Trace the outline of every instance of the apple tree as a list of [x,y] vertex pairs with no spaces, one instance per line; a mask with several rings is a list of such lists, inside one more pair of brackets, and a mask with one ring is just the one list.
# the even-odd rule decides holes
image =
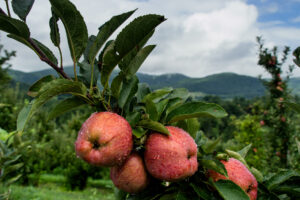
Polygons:
[[[59,54],[59,58],[45,45],[31,36],[32,30],[30,31],[26,23],[26,18],[34,4],[34,0],[12,0],[12,9],[19,19],[13,17],[7,0],[7,12],[0,8],[0,30],[6,32],[8,37],[21,43],[33,50],[42,62],[46,63],[56,71],[58,76],[45,76],[31,86],[27,94],[34,99],[20,111],[17,121],[17,127],[18,135],[22,135],[29,120],[49,100],[58,95],[63,95],[64,99],[60,100],[52,110],[48,111],[50,120],[66,112],[87,104],[93,108],[96,113],[108,112],[116,114],[125,119],[132,129],[133,153],[143,158],[147,141],[154,132],[168,139],[175,134],[167,127],[174,126],[187,133],[197,146],[197,171],[184,179],[173,181],[164,180],[150,176],[149,183],[145,189],[137,193],[129,193],[116,189],[116,198],[122,200],[153,199],[202,199],[206,200],[219,199],[231,200],[235,199],[242,200],[256,199],[256,195],[252,196],[247,193],[252,189],[251,184],[243,187],[231,179],[224,163],[233,157],[244,165],[247,173],[251,171],[258,183],[258,199],[280,199],[280,194],[292,198],[299,197],[299,185],[300,177],[299,173],[292,171],[285,171],[267,178],[262,176],[259,171],[247,165],[244,158],[250,147],[248,146],[238,152],[227,150],[223,152],[216,152],[215,147],[221,140],[210,141],[199,129],[199,123],[197,119],[205,117],[219,118],[226,117],[227,114],[223,108],[216,104],[197,101],[192,98],[186,89],[178,88],[164,88],[153,91],[147,84],[140,83],[136,73],[155,47],[155,45],[147,45],[148,41],[155,32],[155,28],[166,20],[164,16],[153,14],[144,15],[134,19],[118,33],[114,40],[111,36],[136,10],[131,11],[115,16],[100,26],[97,34],[89,35],[85,22],[79,11],[70,0],[50,0],[52,16],[49,20],[50,32],[49,36]],[[63,56],[61,50],[61,41],[59,23],[64,27],[74,71],[72,75],[68,74],[64,71]],[[208,170],[212,170],[225,178],[215,181],[209,175]],[[111,76],[113,71],[118,67],[118,73],[115,77]],[[180,163],[175,167],[180,168]],[[134,170],[131,175],[135,176]]]

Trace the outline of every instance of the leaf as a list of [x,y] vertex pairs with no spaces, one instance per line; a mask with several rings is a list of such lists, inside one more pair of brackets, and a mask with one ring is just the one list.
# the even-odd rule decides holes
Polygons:
[[57,59],[54,55],[50,49],[40,42],[38,40],[34,39],[33,40],[40,49],[46,56],[49,60],[51,60],[56,66],[58,63]]
[[300,142],[296,136],[295,140],[297,147],[299,155],[300,153]]
[[245,158],[248,152],[252,146],[252,144],[250,144],[248,145],[239,151],[236,153],[238,153],[244,158]]
[[129,78],[135,74],[146,59],[148,56],[152,51],[155,47],[155,45],[150,45],[145,47],[139,51],[138,52],[136,56],[132,59],[128,66],[125,70],[123,70],[127,78]]
[[215,152],[215,150],[217,146],[220,142],[221,141],[221,137],[216,138],[218,139],[211,141],[213,140],[209,140],[203,145],[202,146],[203,150],[207,153],[212,153],[214,150]]
[[170,134],[167,128],[162,124],[158,122],[150,120],[150,119],[146,120],[143,120],[138,123],[137,126],[141,126],[141,127],[155,131],[168,135],[170,135]]
[[123,80],[123,74],[119,73],[113,80],[111,84],[111,91],[113,96],[118,99],[119,97],[120,92],[123,82],[122,84]]
[[140,102],[141,102],[144,97],[151,92],[149,85],[145,83],[139,83],[138,86],[138,90],[136,95],[137,97],[137,101]]
[[185,119],[191,118],[208,117],[212,117],[219,118],[227,116],[227,114],[223,108],[216,104],[211,103],[197,102],[190,102],[182,105],[176,108],[169,113],[166,119],[168,123],[170,123]]
[[215,171],[227,177],[228,177],[227,171],[223,163],[216,159],[212,158],[205,158],[207,159],[202,159],[199,161],[201,164],[203,166],[208,169],[214,170]]
[[138,81],[139,81],[137,77],[135,76],[134,76],[129,80],[127,80],[123,82],[122,88],[120,94],[120,98],[119,96],[118,103],[119,107],[123,109],[126,103],[130,101],[131,99],[135,94],[138,88]]
[[10,185],[18,180],[22,177],[22,174],[20,174],[16,176],[9,179],[10,180],[5,181],[5,185]]
[[147,99],[154,101],[152,102],[156,102],[158,101],[163,97],[172,91],[172,88],[167,87],[169,88],[164,88],[156,90],[155,91],[148,94],[142,99],[142,102],[146,102]]
[[26,124],[29,119],[29,117],[28,117],[32,107],[32,105],[34,101],[35,100],[31,101],[28,105],[25,105],[19,113],[17,119],[17,131],[23,131],[24,128]]
[[101,78],[101,82],[104,87],[106,87],[108,83],[109,78],[113,70],[120,60],[120,57],[116,54],[115,49],[115,42],[113,41],[109,43],[109,44],[105,49],[104,53],[103,54],[102,63]]
[[150,33],[154,30],[156,26],[157,26],[164,21],[165,21],[165,17],[158,15],[151,14],[143,16],[142,16],[135,19],[121,31],[118,35],[116,39],[116,50],[119,54],[120,55],[125,55],[131,51],[134,48]]
[[300,178],[300,174],[297,172],[293,170],[284,170],[286,171],[281,171],[277,173],[273,176],[267,181],[266,180],[266,185],[269,190],[271,190],[275,188],[286,181],[293,177],[295,177]]
[[141,117],[141,113],[139,112],[131,112],[133,113],[129,113],[126,117],[126,119],[129,123],[131,127],[135,127],[136,123],[137,124]]
[[59,19],[57,15],[53,12],[52,11],[52,16],[49,21],[50,31],[50,37],[53,44],[57,47],[59,47],[60,43],[60,39],[59,28],[57,23]]
[[158,114],[157,119],[158,120],[160,120],[161,117],[163,112],[164,112],[167,105],[169,101],[169,99],[164,99],[155,104],[155,105],[157,112],[157,116]]
[[58,103],[51,111],[48,116],[48,120],[51,120],[68,111],[70,111],[79,107],[86,104],[86,102],[82,99],[76,96],[75,96],[68,98]]
[[146,109],[146,113],[149,114],[149,118],[154,121],[157,121],[158,119],[158,113],[155,103],[149,99],[147,99],[145,103]]
[[[92,68],[91,64],[90,64],[85,60],[81,62],[78,62],[80,76],[83,80],[87,86],[90,86],[92,72]],[[99,72],[95,64],[93,69],[94,69],[93,83],[94,87],[97,83],[97,82],[99,76]]]
[[231,181],[229,180],[220,180],[216,182],[215,181],[214,185],[217,190],[219,193],[224,199],[225,200],[250,200],[249,196],[237,185]]
[[2,15],[0,15],[0,30],[4,31],[10,34],[13,34],[20,37],[24,39],[28,39],[30,36],[30,32],[26,24],[23,22],[19,20],[15,19]]
[[200,124],[197,118],[191,118],[186,120],[187,124],[187,132],[194,138],[196,138],[196,134],[198,131],[200,127]]
[[21,19],[24,21],[26,21],[26,18],[30,11],[34,3],[34,0],[12,0],[12,6],[13,10],[19,17]]
[[94,61],[97,54],[105,42],[119,26],[125,22],[136,10],[134,10],[126,13],[124,13],[120,15],[114,16],[108,21],[100,27],[99,26],[99,31],[89,51],[89,61],[92,62]]
[[258,182],[261,183],[263,182],[264,178],[261,172],[255,168],[253,167],[252,166],[250,170],[251,172],[255,177]]
[[[32,38],[33,42],[36,44],[49,60],[50,60],[55,64],[57,65],[58,62],[56,57],[54,55],[50,49],[40,42],[35,39]],[[23,38],[16,35],[10,34],[7,36],[14,39],[17,41],[22,43],[30,48],[40,57],[42,57],[41,56],[33,47],[28,41]]]
[[238,160],[244,164],[248,169],[250,169],[245,159],[243,158],[245,157],[243,157],[237,152],[227,149],[225,149],[225,151],[229,156]]
[[300,113],[300,105],[296,103],[292,102],[285,102],[287,101],[283,102],[285,104],[290,108],[298,113]]
[[56,78],[52,75],[48,75],[46,76],[45,76],[40,79],[33,84],[29,89],[27,94],[32,97],[33,97],[37,96],[38,92],[43,85],[49,82],[54,80]]
[[194,183],[190,183],[190,184],[193,189],[201,199],[206,200],[211,200],[212,198],[211,193],[210,195],[210,191],[208,192],[204,190],[204,189],[200,187],[195,185]]
[[52,6],[52,10],[59,18],[62,22],[65,28],[66,32],[70,51],[73,62],[77,62],[86,48],[88,39],[88,34],[86,25],[83,18],[80,13],[73,4],[68,0],[50,0],[50,2]]
[[133,131],[133,135],[137,138],[141,138],[143,136],[147,133],[147,130],[142,129],[144,128],[138,127],[137,128],[132,130]]
[[86,96],[87,90],[85,86],[80,82],[75,82],[70,80],[64,79],[56,79],[44,85],[43,86],[39,91],[37,96],[35,100],[31,102],[32,103],[26,106],[26,107],[22,109],[18,117],[17,124],[17,130],[22,132],[27,122],[38,109],[45,103],[50,99],[55,96],[62,94],[70,94],[81,97],[83,99],[88,102],[90,102],[90,101]]
[[134,20],[121,31],[118,35],[115,41],[108,46],[103,55],[102,65],[101,78],[101,82],[104,87],[107,87],[108,80],[110,75],[113,70],[122,60],[127,55],[146,39],[149,39],[149,34],[153,32],[154,28],[160,24],[164,20],[164,16],[154,15],[148,15],[139,17]]

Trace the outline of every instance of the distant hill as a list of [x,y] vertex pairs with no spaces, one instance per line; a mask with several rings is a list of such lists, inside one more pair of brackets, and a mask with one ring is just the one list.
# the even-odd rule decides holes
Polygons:
[[[182,88],[186,88],[197,96],[210,95],[216,95],[225,98],[232,98],[236,96],[251,98],[264,95],[265,91],[264,87],[258,78],[242,75],[231,73],[223,73],[211,75],[203,78],[193,78],[180,74],[173,74],[153,75],[138,73],[138,75],[140,82],[144,82],[149,84],[152,89],[156,89],[164,87]],[[44,76],[51,74],[56,75],[55,71],[51,69],[47,69],[45,70],[38,71],[27,73],[23,72],[14,70],[9,70],[9,73],[12,77],[15,82],[19,82],[25,85],[30,85]],[[66,73],[70,75],[74,73],[72,67],[66,67],[65,69]],[[117,72],[113,72],[112,76],[116,76]],[[300,92],[300,77],[299,79],[299,94]]]

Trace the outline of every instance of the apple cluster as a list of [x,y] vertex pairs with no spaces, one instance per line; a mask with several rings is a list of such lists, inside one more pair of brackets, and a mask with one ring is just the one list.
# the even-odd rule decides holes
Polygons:
[[[171,135],[165,135],[157,132],[153,132],[148,135],[145,144],[145,148],[144,152],[136,152],[133,147],[133,138],[131,126],[123,117],[115,113],[109,112],[99,112],[93,114],[85,121],[80,130],[75,145],[76,155],[89,163],[96,166],[111,167],[110,176],[115,186],[121,190],[130,193],[137,193],[146,188],[152,178],[164,181],[174,182],[179,181],[191,176],[197,171],[198,167],[197,155],[198,149],[194,139],[186,132],[178,127],[170,126],[165,126]],[[227,170],[228,178],[212,170],[207,171],[208,177],[211,177],[215,182],[221,179],[228,179],[232,181],[247,193],[251,200],[257,199],[257,182],[255,178],[244,164],[233,158],[226,160],[221,160]]]
[[172,182],[181,180],[193,175],[198,170],[197,153],[197,145],[191,136],[186,132],[179,128],[171,126],[166,127],[170,134],[169,136],[154,132],[149,135],[145,144],[145,150],[142,154],[133,150],[133,141],[132,130],[128,122],[121,116],[115,113],[109,112],[99,112],[93,114],[85,121],[80,130],[75,144],[75,148],[77,156],[89,163],[96,166],[100,166],[111,167],[110,175],[112,180],[116,187],[129,193],[137,193],[146,188],[151,178],[153,177],[160,180]]

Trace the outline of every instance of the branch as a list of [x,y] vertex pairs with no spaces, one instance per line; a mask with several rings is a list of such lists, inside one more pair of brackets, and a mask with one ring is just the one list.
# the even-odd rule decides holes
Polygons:
[[49,65],[63,77],[66,79],[70,79],[66,73],[65,73],[63,69],[60,68],[50,60],[47,57],[40,49],[31,38],[28,38],[27,40],[31,45],[37,52],[39,55],[41,60]]
[[[49,65],[63,77],[63,78],[71,80],[71,78],[64,72],[63,68],[60,68],[50,60],[47,57],[35,43],[31,38],[29,38],[25,40],[31,44],[31,45],[38,54],[41,60],[42,61],[48,64]],[[8,15],[1,9],[3,8],[0,8],[0,9],[0,14],[2,14],[6,16]]]

